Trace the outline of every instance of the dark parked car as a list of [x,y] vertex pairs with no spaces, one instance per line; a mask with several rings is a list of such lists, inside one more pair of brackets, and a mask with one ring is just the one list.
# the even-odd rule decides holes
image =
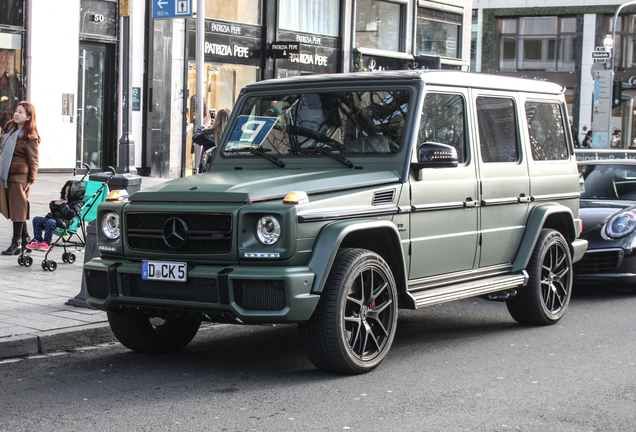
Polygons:
[[580,237],[588,240],[588,249],[582,260],[575,264],[575,281],[581,283],[610,283],[628,285],[636,292],[636,160],[620,159],[592,160],[579,162],[581,188],[580,207],[580,217],[583,222],[583,231]]

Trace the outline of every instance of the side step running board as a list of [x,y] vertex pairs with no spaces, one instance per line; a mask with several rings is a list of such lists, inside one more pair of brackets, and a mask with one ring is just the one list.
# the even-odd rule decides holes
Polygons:
[[418,308],[460,299],[467,298],[514,288],[522,285],[526,285],[528,278],[528,273],[524,270],[520,273],[516,273],[511,275],[499,276],[456,284],[447,286],[406,293],[413,299],[416,308]]

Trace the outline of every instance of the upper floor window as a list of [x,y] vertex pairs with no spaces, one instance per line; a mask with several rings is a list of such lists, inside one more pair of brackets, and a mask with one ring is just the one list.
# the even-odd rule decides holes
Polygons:
[[332,36],[338,36],[339,20],[339,0],[279,0],[279,28],[287,30],[322,34]]
[[432,9],[418,8],[417,13],[417,28],[416,51],[417,55],[436,55],[444,57],[460,58],[461,49],[460,45],[462,30],[462,15],[445,12]]
[[526,17],[498,19],[499,37],[498,64],[500,72],[523,70],[573,72],[575,63],[576,17],[545,16],[541,17]]
[[261,4],[262,0],[226,0],[222,1],[214,0],[205,0],[205,17],[208,18],[257,25],[261,25]]
[[[614,46],[614,66],[617,68],[636,68],[636,15],[617,16],[617,22]],[[604,30],[603,35],[612,34],[613,15],[606,15],[604,18]]]
[[402,30],[404,26],[402,16],[404,12],[406,2],[395,0],[396,1],[374,0],[356,0],[355,43],[356,47],[361,47],[399,52],[402,51]]

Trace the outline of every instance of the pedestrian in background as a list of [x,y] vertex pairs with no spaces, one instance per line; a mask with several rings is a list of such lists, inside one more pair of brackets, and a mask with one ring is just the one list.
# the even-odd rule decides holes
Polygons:
[[218,140],[227,126],[231,111],[228,109],[221,109],[216,115],[214,120],[209,113],[205,118],[202,126],[201,126],[193,133],[193,142],[202,146],[201,156],[201,160],[199,164],[199,172],[205,172],[203,164],[203,154],[208,150],[216,146]]
[[37,129],[35,107],[27,101],[22,101],[17,106],[12,119],[8,121],[2,130],[2,135],[0,139],[0,211],[5,217],[13,222],[13,236],[9,248],[2,252],[3,255],[15,255],[30,242],[26,220],[30,219],[30,207],[28,199],[31,187],[35,181],[39,164],[39,151],[40,137]]

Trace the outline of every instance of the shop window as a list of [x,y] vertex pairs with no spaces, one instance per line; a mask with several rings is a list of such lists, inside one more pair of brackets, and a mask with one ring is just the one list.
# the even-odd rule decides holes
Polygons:
[[22,62],[22,36],[15,34],[8,34],[0,33],[0,124],[3,125],[12,118],[12,112],[16,105],[22,100],[24,96]]
[[401,30],[404,26],[402,24],[402,16],[404,9],[404,4],[400,2],[377,0],[356,0],[355,46],[360,47],[400,52],[401,48],[402,35]]
[[481,153],[482,160],[487,163],[496,163],[515,162],[519,160],[515,110],[514,102],[512,99],[491,97],[477,97],[477,113],[480,143]]
[[80,13],[80,34],[87,35],[98,36],[116,40],[117,36],[118,10],[118,6],[117,2],[100,0],[81,0]]
[[462,15],[456,14],[430,9],[418,8],[417,15],[417,32],[416,49],[417,55],[436,55],[444,57],[460,58],[461,48],[460,44],[462,28],[461,24],[463,19]]
[[20,27],[24,27],[24,0],[0,0],[0,25],[6,25]]
[[[258,80],[260,69],[256,66],[252,66],[236,64],[212,63],[205,62],[204,67],[204,112],[207,116],[213,109],[216,113],[221,109],[232,109],[240,91],[245,86]],[[193,159],[194,151],[191,140],[194,126],[196,125],[196,65],[193,61],[188,63],[188,95],[186,108],[188,127],[186,157],[186,169],[193,167]]]
[[257,25],[261,25],[261,8],[262,0],[205,0],[205,14],[206,18]]
[[525,107],[526,112],[529,136],[533,159],[537,161],[558,160],[567,160],[569,156],[567,148],[567,142],[560,105],[555,103],[526,102]]
[[339,0],[279,0],[279,28],[294,31],[323,34],[333,36],[338,36],[339,20]]
[[523,70],[573,72],[575,63],[576,17],[569,17],[547,16],[543,17],[527,17],[498,19],[499,27],[499,72]]

